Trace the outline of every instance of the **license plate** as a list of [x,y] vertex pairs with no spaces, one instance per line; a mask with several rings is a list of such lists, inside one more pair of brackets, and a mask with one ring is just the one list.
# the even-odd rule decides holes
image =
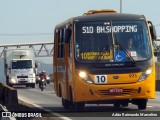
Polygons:
[[123,91],[123,89],[121,88],[113,88],[109,89],[109,92],[112,93],[122,93]]
[[20,81],[25,81],[25,79],[20,79]]

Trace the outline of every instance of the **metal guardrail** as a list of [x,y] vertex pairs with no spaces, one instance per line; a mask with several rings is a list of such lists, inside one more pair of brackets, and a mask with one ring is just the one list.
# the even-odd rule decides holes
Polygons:
[[9,105],[14,105],[18,104],[18,101],[17,90],[14,88],[0,82],[0,104]]

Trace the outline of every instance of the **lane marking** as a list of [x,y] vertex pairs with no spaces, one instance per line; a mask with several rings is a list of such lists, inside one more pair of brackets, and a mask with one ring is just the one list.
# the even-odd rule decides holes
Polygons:
[[43,110],[50,113],[51,114],[56,117],[58,117],[64,120],[73,120],[69,118],[62,115],[58,113],[53,113],[51,110],[43,108],[43,107],[33,103],[33,104],[30,103],[25,101],[23,98],[19,97],[17,98],[24,102],[28,104],[34,105],[33,106]]
[[148,105],[147,106],[148,108],[152,108],[156,106]]

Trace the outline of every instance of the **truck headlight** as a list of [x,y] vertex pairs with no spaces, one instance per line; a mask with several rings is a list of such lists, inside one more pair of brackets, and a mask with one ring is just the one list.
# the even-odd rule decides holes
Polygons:
[[35,78],[37,76],[34,74],[29,74],[29,77],[32,78],[32,77]]
[[16,80],[13,78],[11,78],[11,83],[16,83]]
[[85,82],[89,83],[93,83],[91,79],[87,74],[86,72],[82,71],[79,72],[79,77],[81,77]]
[[138,81],[140,82],[141,81],[146,80],[151,73],[152,73],[152,69],[147,69],[145,72],[144,71]]

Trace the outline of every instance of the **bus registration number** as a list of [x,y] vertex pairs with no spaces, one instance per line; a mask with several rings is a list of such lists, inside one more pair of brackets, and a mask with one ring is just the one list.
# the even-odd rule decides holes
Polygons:
[[107,83],[107,75],[95,75],[94,78],[95,83],[98,84],[102,84]]
[[123,89],[121,88],[113,88],[109,89],[109,92],[112,93],[122,93],[123,91]]

